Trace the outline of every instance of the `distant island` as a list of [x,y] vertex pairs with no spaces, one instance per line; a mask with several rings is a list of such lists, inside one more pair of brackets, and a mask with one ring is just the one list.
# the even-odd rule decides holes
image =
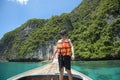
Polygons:
[[0,61],[6,61],[4,60],[13,61],[29,61],[34,60],[39,61],[46,60],[50,60],[54,50],[55,45],[58,39],[60,38],[59,31],[63,29],[67,29],[69,38],[70,38],[74,46],[75,52],[76,60],[105,60],[120,59],[120,0],[83,0],[83,2],[75,8],[72,12],[68,13],[64,13],[59,16],[53,16],[49,19],[38,19],[34,18],[29,20],[16,29],[10,32],[6,33],[0,41]]

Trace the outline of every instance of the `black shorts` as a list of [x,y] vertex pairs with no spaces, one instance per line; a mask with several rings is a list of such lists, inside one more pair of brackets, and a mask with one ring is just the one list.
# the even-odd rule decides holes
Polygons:
[[61,69],[61,68],[65,67],[65,69],[71,70],[71,57],[69,56],[60,56],[59,54],[58,58],[59,68],[60,71]]

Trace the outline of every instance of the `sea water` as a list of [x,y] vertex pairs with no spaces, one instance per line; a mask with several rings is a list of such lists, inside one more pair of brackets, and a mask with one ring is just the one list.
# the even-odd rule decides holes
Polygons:
[[43,66],[44,65],[48,63],[46,62],[0,62],[0,80],[6,80],[11,77],[26,71],[37,67]]
[[[72,64],[72,68],[88,76],[94,80],[120,80],[120,60],[111,60],[107,61],[73,61]],[[48,63],[44,62],[0,62],[0,80],[5,80],[16,75],[31,69],[42,66]]]
[[106,61],[76,61],[72,62],[72,68],[88,76],[94,80],[120,80],[120,60],[110,60]]

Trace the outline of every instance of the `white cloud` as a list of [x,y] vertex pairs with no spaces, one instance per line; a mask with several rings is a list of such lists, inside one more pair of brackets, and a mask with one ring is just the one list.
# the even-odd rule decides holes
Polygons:
[[17,2],[23,5],[26,5],[28,2],[28,0],[16,0]]
[[26,5],[27,4],[29,0],[8,0],[8,1],[20,3],[22,5]]

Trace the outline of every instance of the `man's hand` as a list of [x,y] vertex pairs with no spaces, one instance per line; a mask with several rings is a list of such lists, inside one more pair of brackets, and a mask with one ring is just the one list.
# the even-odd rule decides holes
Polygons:
[[52,58],[52,62],[55,56],[53,54]]
[[74,53],[71,57],[73,61],[75,58]]

